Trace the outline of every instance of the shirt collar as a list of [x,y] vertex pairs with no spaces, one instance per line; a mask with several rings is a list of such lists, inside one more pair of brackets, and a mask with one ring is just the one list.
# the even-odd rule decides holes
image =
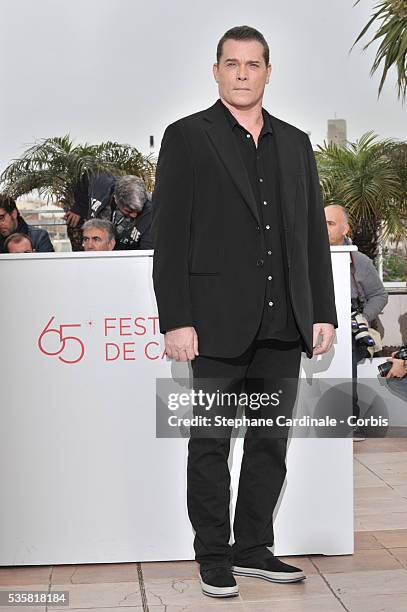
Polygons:
[[[232,129],[238,126],[244,129],[233,115],[229,110],[223,103],[220,99],[219,102],[223,109],[228,122]],[[262,112],[264,124],[260,134],[273,133],[270,118],[267,112],[262,108]]]

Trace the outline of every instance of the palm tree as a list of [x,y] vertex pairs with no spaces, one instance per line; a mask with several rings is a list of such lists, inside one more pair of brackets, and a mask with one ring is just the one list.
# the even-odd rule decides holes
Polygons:
[[[152,156],[145,156],[132,146],[113,142],[104,142],[98,145],[91,145],[86,143],[82,145],[75,145],[68,135],[45,139],[29,148],[19,159],[13,160],[0,176],[3,191],[15,198],[29,193],[35,190],[42,196],[53,199],[66,211],[70,210],[74,202],[74,190],[81,178],[87,173],[106,171],[114,175],[126,175],[130,174],[142,177],[146,184],[148,190],[152,190],[154,177],[155,165]],[[68,228],[68,235],[71,241],[73,250],[81,250],[81,232],[77,228]]]
[[68,211],[72,206],[75,186],[85,173],[106,171],[116,175],[132,174],[143,178],[148,188],[152,189],[155,166],[152,156],[145,156],[134,147],[113,142],[104,142],[98,145],[75,145],[68,135],[45,139],[31,147],[18,159],[14,160],[3,172],[0,177],[4,191],[16,198],[37,189],[39,194],[48,198],[52,197]]
[[319,146],[316,155],[325,205],[335,203],[342,204],[349,212],[354,242],[360,250],[373,259],[377,256],[379,236],[384,239],[392,238],[397,241],[406,236],[405,220],[406,216],[406,170],[401,161],[406,154],[407,145],[390,140],[379,140],[372,132],[368,132],[354,143],[348,143],[344,148],[332,144]]
[[[406,0],[383,0],[375,6],[375,12],[369,21],[360,33],[354,43],[352,49],[366,33],[373,24],[377,24],[378,29],[373,37],[364,47],[364,49],[368,48],[371,44],[377,40],[382,39],[374,60],[370,73],[373,75],[379,68],[381,63],[384,62],[383,70],[379,86],[378,95],[380,97],[381,92],[390,68],[395,67],[397,71],[397,78],[398,98],[405,102],[407,90],[407,4]],[[355,5],[361,1],[356,0]]]

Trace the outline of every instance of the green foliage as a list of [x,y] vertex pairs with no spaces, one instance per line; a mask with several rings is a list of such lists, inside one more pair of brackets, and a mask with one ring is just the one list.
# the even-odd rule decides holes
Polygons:
[[113,142],[106,142],[96,145],[85,144],[76,146],[67,134],[66,136],[45,139],[29,148],[20,158],[15,160],[5,169],[0,178],[2,185],[2,190],[15,197],[30,193],[35,190],[47,198],[54,197],[62,204],[65,209],[69,209],[73,202],[74,187],[83,175],[87,172],[107,171],[115,175],[125,175],[130,174],[138,176],[144,179],[148,189],[152,190],[155,170],[155,163],[151,156],[145,156],[132,146]]
[[389,140],[379,140],[372,132],[368,132],[354,143],[349,143],[344,147],[339,147],[334,144],[319,146],[316,155],[325,204],[336,203],[345,206],[349,212],[351,224],[370,225],[372,221],[376,229],[382,222],[383,239],[393,238],[397,242],[406,236],[405,222],[407,209],[407,170],[405,164],[407,153],[407,144]]
[[392,281],[405,281],[407,273],[407,257],[400,254],[388,254],[384,254],[383,261],[383,280],[386,282]]
[[[407,4],[406,0],[383,0],[374,7],[374,13],[369,21],[360,33],[354,43],[352,49],[365,35],[369,29],[374,24],[378,27],[374,36],[364,47],[364,49],[368,48],[372,43],[381,39],[371,70],[371,76],[375,73],[383,62],[383,69],[378,92],[379,97],[391,66],[395,67],[397,72],[397,80],[398,98],[405,102],[407,90]],[[356,0],[355,5],[361,1]]]

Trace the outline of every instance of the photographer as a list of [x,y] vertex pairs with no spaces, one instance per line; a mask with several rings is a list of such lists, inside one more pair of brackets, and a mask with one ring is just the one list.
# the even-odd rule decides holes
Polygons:
[[[379,369],[380,373],[385,373],[387,385],[391,392],[395,393],[404,399],[407,399],[407,344],[398,350],[392,353],[392,357],[384,364]],[[388,372],[385,371],[391,366]]]
[[[352,309],[358,313],[358,321],[368,328],[387,304],[388,296],[380,277],[372,261],[364,254],[358,251],[350,253],[351,259],[351,287]],[[346,236],[349,231],[349,219],[346,209],[340,205],[329,205],[324,208],[330,244],[333,247],[352,243]],[[357,364],[369,355],[367,345],[354,339],[356,334],[352,334],[352,378],[354,383],[353,392],[353,414],[358,418],[360,414],[360,408],[358,404],[357,387]],[[355,431],[354,441],[364,439],[361,431]]]
[[47,231],[28,224],[21,215],[13,198],[4,194],[0,194],[0,253],[12,252],[6,249],[6,242],[13,234],[22,234],[28,238],[33,250],[37,252],[55,252],[49,235]]
[[151,221],[151,199],[142,179],[132,175],[116,177],[109,173],[104,173],[85,174],[75,188],[75,203],[71,211],[66,214],[66,224],[72,228],[78,228],[85,219],[103,219],[109,221],[113,224],[116,235],[116,250],[137,250],[153,248],[150,231]]

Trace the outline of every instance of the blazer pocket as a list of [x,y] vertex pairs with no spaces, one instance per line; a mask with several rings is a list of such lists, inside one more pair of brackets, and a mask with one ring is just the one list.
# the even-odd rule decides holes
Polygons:
[[221,273],[217,272],[189,272],[189,275],[192,276],[217,276]]

